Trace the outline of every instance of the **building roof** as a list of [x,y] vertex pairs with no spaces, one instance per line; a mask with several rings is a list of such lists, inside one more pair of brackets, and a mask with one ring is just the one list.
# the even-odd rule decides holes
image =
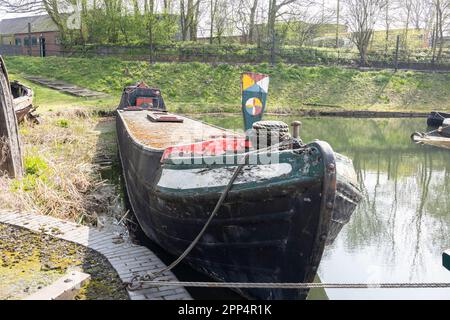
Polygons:
[[4,19],[0,21],[0,35],[10,35],[15,34],[28,33],[28,23],[31,23],[31,32],[38,32],[59,31],[56,25],[51,19],[48,15],[39,15],[40,16],[17,17],[19,18]]

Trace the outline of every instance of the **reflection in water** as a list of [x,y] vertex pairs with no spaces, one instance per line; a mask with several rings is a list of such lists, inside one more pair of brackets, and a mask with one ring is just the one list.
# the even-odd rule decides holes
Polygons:
[[[306,143],[316,138],[330,142],[334,150],[352,158],[364,193],[364,198],[348,225],[344,227],[333,245],[326,248],[319,270],[321,282],[360,283],[393,282],[450,282],[450,273],[442,267],[441,256],[443,250],[450,248],[450,201],[449,197],[450,185],[450,151],[431,147],[416,145],[410,142],[410,132],[425,130],[425,119],[363,119],[307,118],[301,120],[303,124],[302,137]],[[450,289],[333,289],[325,291],[330,299],[425,299],[429,298],[450,299]],[[241,128],[241,116],[231,117],[202,117],[204,121],[229,128]],[[288,123],[293,122],[294,117],[278,117]]]

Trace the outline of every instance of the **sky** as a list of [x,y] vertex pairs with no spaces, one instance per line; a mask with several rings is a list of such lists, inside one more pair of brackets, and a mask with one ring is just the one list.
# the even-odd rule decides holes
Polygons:
[[[319,12],[321,11],[323,6],[332,12],[336,9],[337,0],[316,0],[317,4],[314,9],[310,9],[310,12],[314,13],[314,11]],[[0,20],[3,19],[13,18],[17,17],[33,15],[33,14],[22,13],[16,14],[18,13],[6,13],[6,11],[0,7]],[[206,12],[202,15],[200,25],[200,29],[209,30],[208,24],[209,22],[208,12]],[[396,23],[394,22],[399,20],[398,17],[394,21],[393,25],[390,27],[399,28],[402,26],[400,22]],[[384,23],[380,23],[375,26],[376,30],[381,30],[385,28]],[[210,1],[203,0],[207,3]],[[343,22],[342,18],[341,23]],[[269,0],[262,0],[265,1]]]

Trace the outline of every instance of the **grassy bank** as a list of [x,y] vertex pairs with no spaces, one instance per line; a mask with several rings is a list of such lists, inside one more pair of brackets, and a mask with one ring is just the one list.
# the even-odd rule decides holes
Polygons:
[[[19,125],[24,159],[25,173],[23,179],[17,180],[0,177],[0,208],[27,212],[32,211],[72,221],[101,226],[104,220],[116,216],[122,217],[124,213],[118,196],[119,192],[116,188],[115,182],[105,178],[105,165],[115,165],[117,158],[114,119],[99,117],[87,107],[91,105],[98,109],[104,108],[107,100],[90,100],[74,97],[37,85],[32,84],[35,94],[35,105],[39,106],[37,112],[41,115],[42,123],[38,125],[27,123]],[[20,76],[11,73],[9,78],[23,80]]]
[[144,79],[148,84],[161,88],[171,111],[190,113],[197,112],[239,112],[240,92],[239,78],[242,71],[253,71],[271,74],[271,81],[268,112],[284,112],[313,109],[360,110],[383,111],[428,111],[433,109],[450,110],[450,78],[448,74],[405,71],[394,72],[390,70],[362,72],[357,70],[334,67],[303,67],[280,64],[274,67],[265,64],[255,65],[219,65],[215,66],[199,63],[159,63],[152,65],[145,62],[128,62],[110,58],[98,58],[90,59],[49,57],[44,59],[27,57],[6,57],[8,70],[18,75],[38,75],[63,80],[92,89],[109,93],[113,97],[104,101],[82,102],[83,105],[114,107],[123,87]]

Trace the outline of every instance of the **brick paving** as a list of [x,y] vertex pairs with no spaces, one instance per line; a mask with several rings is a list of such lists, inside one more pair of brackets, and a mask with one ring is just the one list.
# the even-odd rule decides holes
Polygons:
[[[143,275],[149,272],[155,272],[165,266],[163,262],[151,251],[145,247],[124,242],[117,244],[117,235],[51,217],[28,213],[27,214],[4,211],[0,211],[0,222],[25,228],[37,232],[43,232],[58,238],[85,246],[98,252],[107,258],[123,282],[130,281],[135,275]],[[184,287],[160,287],[162,288],[153,287],[132,291],[128,290],[128,294],[131,300],[191,300],[192,298]],[[164,277],[158,278],[160,280],[165,280],[178,281],[173,273],[167,272]]]

